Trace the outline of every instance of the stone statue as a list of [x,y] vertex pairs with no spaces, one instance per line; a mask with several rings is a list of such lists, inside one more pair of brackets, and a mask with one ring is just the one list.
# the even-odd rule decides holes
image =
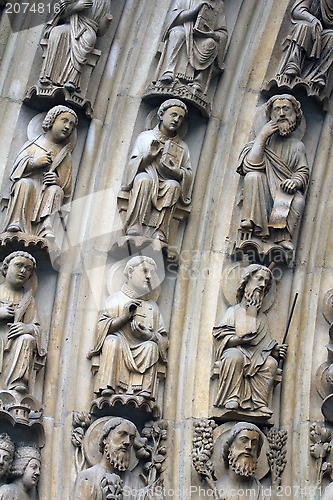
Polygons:
[[278,344],[271,336],[266,316],[261,310],[263,300],[271,285],[272,277],[271,272],[266,266],[252,264],[243,270],[241,280],[237,292],[237,304],[229,308],[213,331],[213,335],[217,341],[216,359],[219,366],[219,385],[214,405],[223,409],[236,412],[254,412],[258,415],[266,418],[272,416],[272,411],[268,406],[278,368],[277,358],[284,359],[287,351],[287,344]]
[[225,466],[225,473],[218,480],[216,484],[216,489],[218,493],[218,498],[225,500],[232,500],[236,498],[240,500],[246,499],[261,500],[265,498],[264,493],[264,489],[261,484],[254,476],[264,439],[263,434],[257,426],[253,424],[245,422],[239,422],[231,428],[223,449],[223,458]]
[[124,272],[126,280],[121,289],[108,297],[105,309],[99,319],[97,331],[97,341],[94,349],[89,352],[88,359],[93,358],[92,371],[96,373],[95,387],[94,391],[97,395],[110,396],[115,393],[132,394],[153,400],[156,398],[157,370],[158,361],[166,363],[166,354],[168,342],[161,314],[156,303],[148,298],[147,294],[152,290],[151,284],[154,279],[156,271],[156,264],[154,260],[148,257],[139,256],[131,258],[127,263]]
[[70,92],[80,93],[80,85],[81,75],[90,53],[94,50],[97,38],[105,34],[109,27],[112,17],[110,13],[111,0],[60,0],[58,11],[46,26],[44,37],[47,41],[47,47],[39,81],[42,86],[56,86],[63,87]]
[[0,285],[0,389],[13,390],[23,393],[29,393],[32,387],[34,364],[37,356],[46,356],[41,346],[41,331],[35,301],[32,290],[25,291],[23,287],[35,271],[36,263],[35,259],[28,252],[18,251],[12,253],[4,259],[1,271],[6,280]]
[[13,461],[14,455],[15,446],[10,437],[7,433],[2,433],[0,436],[0,487],[6,483],[6,479],[10,470]]
[[9,484],[1,486],[0,491],[0,500],[28,500],[32,498],[30,494],[36,487],[38,483],[40,475],[41,457],[39,449],[32,445],[21,443],[16,446],[14,458],[9,477],[12,482]]
[[307,82],[308,85],[317,87],[319,92],[326,88],[325,94],[329,97],[332,89],[332,73],[331,69],[333,61],[333,4],[332,0],[296,0],[293,5],[291,13],[291,20],[293,24],[293,28],[291,32],[288,36],[285,43],[285,53],[278,74],[286,76],[292,80],[299,78],[301,82]]
[[192,182],[192,172],[188,147],[177,134],[180,126],[187,114],[187,109],[184,103],[177,99],[171,99],[166,101],[160,106],[157,114],[160,122],[154,129],[142,132],[136,140],[126,174],[126,178],[122,190],[130,192],[125,225],[125,234],[135,236],[144,235],[158,239],[164,242],[168,242],[169,230],[173,214],[178,201],[185,205],[190,205],[190,190]]
[[101,461],[95,465],[79,473],[76,480],[73,500],[101,500],[108,499],[121,500],[126,497],[122,495],[125,487],[127,489],[126,498],[132,499],[137,498],[130,493],[131,489],[135,490],[139,490],[142,485],[139,481],[129,470],[131,455],[133,448],[141,446],[136,441],[137,428],[133,423],[121,417],[113,417],[106,422],[103,428],[99,443],[99,450],[102,455]]
[[52,215],[61,209],[64,197],[68,198],[71,194],[72,172],[71,152],[73,148],[72,140],[72,134],[77,125],[78,120],[75,112],[68,107],[59,105],[52,108],[47,114],[42,125],[44,133],[33,140],[26,143],[16,158],[11,175],[12,187],[10,200],[5,219],[4,230],[14,233],[20,232],[50,239],[51,241],[55,238],[52,226]]
[[176,81],[180,81],[192,89],[205,95],[208,90],[211,79],[222,71],[228,35],[227,31],[223,0],[176,0],[174,6],[168,15],[163,37],[165,43],[158,71],[157,81],[166,84],[171,84]]
[[302,113],[299,102],[289,94],[272,96],[267,103],[266,108],[267,122],[253,141],[246,145],[241,153],[237,172],[244,177],[244,196],[240,228],[245,232],[249,232],[263,241],[273,241],[286,251],[293,251],[292,237],[302,215],[305,204],[305,193],[309,179],[309,169],[303,143],[291,134],[300,125],[302,118]]

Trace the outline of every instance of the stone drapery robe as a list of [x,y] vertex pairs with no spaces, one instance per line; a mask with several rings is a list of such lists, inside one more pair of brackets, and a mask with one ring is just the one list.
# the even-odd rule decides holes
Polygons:
[[[315,84],[323,78],[327,85],[326,92],[328,96],[331,92],[333,82],[331,69],[333,61],[333,0],[296,0],[292,8],[291,15],[291,19],[294,26],[290,35],[288,36],[285,44],[286,50],[279,73],[282,73],[290,61],[295,64],[300,68],[301,72],[300,77]],[[313,25],[307,21],[301,20],[298,18],[309,13],[316,17],[322,23],[323,31],[313,30]],[[298,52],[298,46],[302,52]]]
[[104,389],[113,389],[115,393],[125,393],[131,391],[137,392],[146,391],[155,399],[157,371],[157,364],[160,360],[166,363],[166,354],[168,343],[162,317],[156,303],[152,300],[140,299],[140,305],[136,310],[135,319],[151,331],[151,340],[143,339],[137,334],[131,330],[131,321],[127,322],[122,328],[109,334],[113,321],[121,316],[125,305],[134,298],[132,291],[125,285],[122,290],[114,293],[108,297],[106,307],[99,320],[97,330],[97,343],[93,350],[89,353],[88,357],[99,356],[99,366],[95,382],[95,394],[99,393]]
[[106,16],[110,15],[110,0],[93,0],[93,5],[89,8],[77,13],[70,15],[68,21],[63,24],[59,24],[62,17],[66,17],[66,7],[61,9],[54,17],[47,26],[46,35],[48,38],[48,45],[41,73],[41,78],[48,78],[53,84],[61,86],[68,82],[72,83],[79,89],[82,67],[86,64],[88,55],[92,52],[95,46],[98,33],[98,28],[100,23]]
[[31,496],[21,487],[14,483],[10,483],[12,484],[3,485],[0,489],[0,500],[30,500]]
[[[110,473],[99,463],[92,467],[82,471],[78,474],[75,485],[73,500],[103,500],[101,485],[102,479]],[[125,495],[129,500],[133,500],[142,498],[143,484],[130,471],[122,472],[117,471],[116,474],[120,476],[123,481]]]
[[[242,219],[253,221],[255,234],[266,239],[270,234],[270,229],[287,230],[292,236],[304,209],[305,200],[304,196],[309,180],[309,169],[303,142],[293,136],[283,137],[275,133],[267,141],[264,153],[264,160],[262,164],[253,165],[246,159],[253,146],[253,142],[246,145],[240,155],[239,165],[236,171],[244,177],[244,193]],[[301,187],[294,195],[281,194],[280,184],[287,179],[291,179],[300,183]],[[277,199],[284,197],[290,205],[284,216],[275,213],[274,220],[270,220],[272,210]]]
[[[58,185],[45,186],[43,183],[43,173],[52,169],[52,164],[48,166],[28,171],[29,162],[41,155],[52,149],[52,143],[47,140],[43,134],[32,141],[30,141],[25,144],[15,160],[10,178],[12,182],[11,196],[5,219],[4,230],[8,228],[9,225],[14,224],[19,226],[21,231],[28,234],[32,234],[43,235],[44,228],[43,220],[59,210],[63,204],[64,197],[69,197],[71,193],[72,181],[72,163],[70,149],[70,145],[64,145],[52,161],[56,161],[58,155],[61,160],[55,171],[58,177]],[[53,150],[59,149],[59,145],[53,145]]]
[[[268,499],[264,492],[264,489],[260,482],[255,478],[248,478],[247,483],[242,483],[237,485],[233,484],[226,476],[222,476],[218,481],[216,485],[217,490],[220,498],[224,500],[241,500],[245,499],[256,500],[261,500]],[[238,494],[236,497],[235,494],[238,490]],[[269,491],[269,488],[266,489]]]
[[[168,236],[170,220],[176,205],[179,200],[186,205],[190,205],[190,191],[192,183],[192,173],[189,150],[187,144],[177,136],[171,138],[171,140],[179,145],[183,150],[183,154],[180,169],[184,175],[179,183],[177,180],[168,178],[162,167],[160,162],[162,153],[159,154],[151,164],[143,167],[143,160],[148,155],[152,142],[156,140],[162,145],[169,139],[161,134],[157,125],[153,130],[144,131],[137,137],[128,166],[124,183],[124,190],[130,191],[130,195],[125,225],[125,229],[133,225],[138,224],[146,226],[150,225],[156,229],[161,229],[164,233],[167,240]],[[155,215],[151,221],[152,209],[155,209]]]
[[[28,393],[30,389],[36,355],[42,356],[46,355],[41,346],[41,336],[40,325],[34,297],[31,290],[25,293],[22,290],[22,298],[18,304],[13,304],[15,311],[14,321],[7,320],[0,320],[0,389],[15,389],[15,386],[24,384]],[[13,322],[20,322],[29,325],[32,329],[32,334],[24,334],[12,339],[8,339],[9,327],[7,323],[11,324]],[[5,306],[11,304],[4,292],[4,287],[0,285],[0,305]]]
[[223,70],[223,63],[227,38],[226,17],[225,19],[224,3],[221,1],[206,2],[213,6],[214,12],[214,21],[213,32],[219,36],[219,41],[200,35],[194,30],[196,19],[188,21],[181,25],[178,25],[178,17],[184,12],[195,7],[202,0],[177,0],[173,8],[168,15],[162,41],[165,41],[165,47],[162,54],[160,66],[158,72],[158,79],[163,73],[170,72],[173,74],[173,78],[179,78],[186,82],[192,82],[198,73],[201,73],[204,94],[209,84],[211,78],[219,71]]
[[220,322],[220,325],[214,328],[213,334],[217,341],[216,360],[220,362],[219,386],[214,406],[223,407],[227,401],[234,400],[238,402],[241,410],[252,410],[268,406],[268,399],[277,368],[277,361],[270,355],[277,344],[271,337],[265,313],[259,312],[256,321],[256,334],[253,339],[235,347],[228,347],[228,342],[231,337],[238,334],[237,319],[241,313],[240,309],[244,308],[240,303],[228,309]]

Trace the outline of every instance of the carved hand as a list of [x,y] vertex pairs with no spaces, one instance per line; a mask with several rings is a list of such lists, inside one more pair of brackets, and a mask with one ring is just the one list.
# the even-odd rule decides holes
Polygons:
[[135,320],[132,320],[131,325],[131,329],[135,334],[139,334],[140,338],[144,340],[150,340],[153,336],[153,332],[152,332],[147,328],[145,326],[142,322],[139,322]]
[[315,40],[316,36],[320,35],[323,29],[321,22],[315,17],[314,17],[311,23],[312,25],[312,36]]
[[59,179],[55,172],[47,172],[43,174],[43,184],[47,185],[45,186],[54,185],[59,185]]
[[78,11],[82,10],[87,9],[93,6],[93,1],[91,0],[78,0],[75,10]]
[[32,162],[31,162],[33,167],[36,168],[40,168],[51,165],[52,161],[53,152],[51,151],[49,151],[45,154],[43,154],[33,158]]
[[10,328],[9,327],[8,339],[13,339],[20,336],[24,334],[33,334],[33,328],[28,324],[17,322],[18,323],[9,324]]
[[164,170],[165,170],[166,175],[171,179],[174,179],[178,181],[181,181],[183,177],[183,171],[171,165],[167,165],[162,161],[161,160],[161,165],[162,165]]
[[281,183],[281,189],[285,192],[289,194],[294,194],[299,188],[298,183],[295,181],[291,179],[287,179]]
[[288,344],[281,344],[277,346],[278,354],[278,355],[280,359],[284,360],[287,354],[288,346]]
[[151,142],[148,154],[146,157],[146,161],[150,162],[156,158],[158,154],[162,151],[163,147],[161,143],[157,140],[155,139]]
[[10,304],[3,306],[0,307],[0,319],[7,320],[5,319],[10,319],[14,317],[15,311],[13,306],[11,302]]
[[264,125],[259,134],[259,136],[262,140],[266,142],[269,137],[271,137],[274,133],[278,131],[278,125],[276,121],[270,120],[269,122]]
[[139,300],[132,300],[125,304],[125,305],[123,309],[122,318],[123,320],[130,321],[133,317],[136,311],[136,308],[140,305],[141,301]]

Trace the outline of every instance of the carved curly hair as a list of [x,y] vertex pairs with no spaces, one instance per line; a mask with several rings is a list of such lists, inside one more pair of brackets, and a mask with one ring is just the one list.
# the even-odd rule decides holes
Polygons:
[[75,126],[77,126],[78,122],[78,118],[76,113],[70,108],[66,106],[62,105],[57,105],[50,109],[46,115],[43,121],[42,126],[44,132],[47,132],[53,125],[56,119],[60,114],[65,113],[69,113],[73,115],[75,119]]

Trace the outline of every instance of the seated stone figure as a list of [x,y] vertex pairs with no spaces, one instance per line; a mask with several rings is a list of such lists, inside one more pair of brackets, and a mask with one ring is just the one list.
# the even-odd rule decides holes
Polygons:
[[237,172],[244,177],[244,192],[240,228],[265,241],[270,241],[276,243],[283,249],[287,251],[293,251],[294,247],[292,237],[302,215],[305,204],[305,193],[309,179],[309,168],[303,143],[291,133],[300,125],[302,118],[300,103],[291,95],[284,94],[274,96],[267,101],[266,108],[267,122],[256,136],[255,140],[246,145],[241,153]]
[[70,92],[80,92],[81,75],[90,53],[94,50],[97,38],[105,33],[109,27],[112,17],[110,13],[111,0],[70,0],[58,2],[59,10],[46,26],[44,36],[47,41],[47,47],[44,57],[44,62],[39,80],[41,85],[47,86],[52,85],[66,88]]
[[45,352],[41,349],[41,333],[37,310],[32,290],[25,291],[23,287],[34,272],[36,265],[36,260],[28,253],[20,251],[12,253],[5,258],[1,271],[6,280],[0,285],[0,389],[13,390],[23,393],[29,393],[34,379],[33,373],[36,356],[44,356]]
[[11,175],[12,186],[10,199],[8,208],[5,214],[5,221],[3,231],[8,231],[14,233],[18,232],[54,239],[54,234],[52,224],[52,215],[61,209],[64,198],[70,197],[72,186],[72,167],[71,152],[73,148],[71,137],[78,121],[76,113],[68,107],[59,105],[52,108],[47,114],[42,125],[44,133],[33,140],[26,143],[16,158]]
[[[94,358],[92,368],[93,372],[97,371],[94,390],[97,395],[109,396],[115,393],[132,394],[150,399],[156,399],[157,367],[159,361],[166,362],[166,354],[168,342],[161,314],[156,303],[148,298],[147,294],[151,291],[151,285],[156,269],[156,264],[154,260],[148,257],[137,256],[132,258],[128,261],[124,271],[126,280],[121,289],[108,297],[105,310],[100,317],[97,330],[97,341],[94,349],[89,352],[88,359]],[[98,366],[94,363],[98,356]]]
[[220,0],[176,0],[173,8],[169,12],[163,37],[165,44],[162,54],[157,78],[160,82],[168,84],[178,80],[190,86],[194,90],[206,94],[211,80],[218,73],[222,71],[225,52],[228,36],[224,8],[224,2]]
[[32,498],[31,494],[35,489],[38,483],[40,475],[41,459],[40,451],[37,447],[27,444],[21,443],[16,446],[16,448],[13,461],[9,476],[11,483],[0,487],[0,500],[28,500]]
[[263,417],[270,417],[272,412],[268,405],[278,367],[278,359],[284,359],[287,351],[287,344],[279,345],[271,336],[266,316],[261,310],[263,300],[271,285],[272,276],[270,270],[264,266],[253,264],[244,269],[237,292],[237,305],[229,308],[213,331],[213,335],[217,341],[216,357],[219,367],[219,384],[214,406],[233,411],[255,411]]
[[140,236],[148,236],[168,243],[170,226],[175,209],[178,202],[189,205],[191,201],[189,195],[192,182],[192,172],[188,147],[177,134],[180,126],[187,114],[187,108],[183,102],[177,99],[171,99],[164,102],[159,108],[158,112],[159,124],[152,130],[142,132],[136,140],[126,172],[126,177],[122,189],[129,192],[129,199],[124,230],[127,235]]
[[298,77],[316,86],[321,90],[327,86],[326,93],[329,97],[332,89],[332,73],[331,69],[333,61],[333,7],[332,0],[296,0],[293,5],[291,13],[291,19],[294,27],[288,36],[285,43],[285,53],[278,73],[293,78]]

